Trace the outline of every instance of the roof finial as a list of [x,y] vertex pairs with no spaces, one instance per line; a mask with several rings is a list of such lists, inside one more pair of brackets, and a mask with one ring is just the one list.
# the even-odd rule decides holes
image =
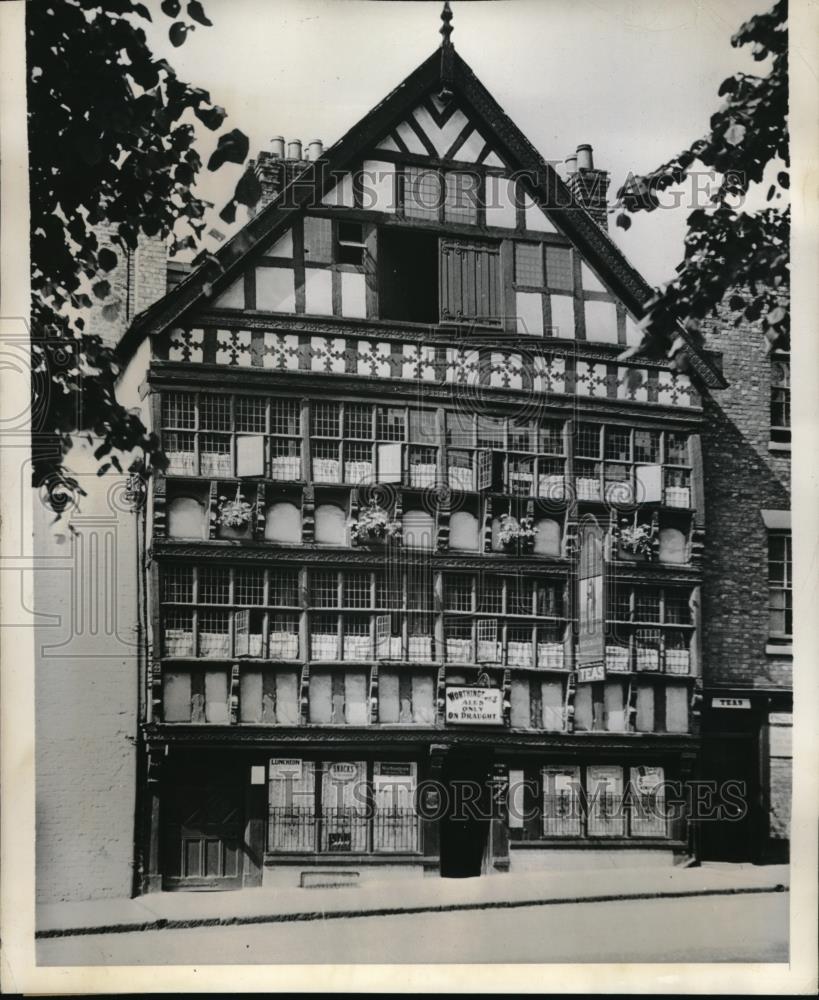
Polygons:
[[442,37],[441,54],[441,91],[439,95],[440,99],[445,102],[449,101],[452,97],[453,61],[453,55],[454,49],[450,37],[454,29],[451,24],[453,14],[450,7],[449,0],[445,0],[442,12],[440,16],[442,23],[440,33]]
[[443,39],[442,45],[447,46],[451,45],[450,37],[454,29],[451,23],[453,19],[453,14],[451,10],[449,0],[445,0],[442,12],[440,18],[443,23],[440,29],[440,33]]

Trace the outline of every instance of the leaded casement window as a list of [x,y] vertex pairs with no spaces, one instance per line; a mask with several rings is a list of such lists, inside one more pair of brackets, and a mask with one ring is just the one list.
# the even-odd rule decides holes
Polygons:
[[694,628],[690,592],[681,589],[640,587],[618,582],[608,591],[606,661],[608,672],[649,671],[688,675],[691,668],[691,647],[694,636]]
[[573,291],[574,287],[572,252],[570,248],[539,243],[515,242],[515,283],[518,288],[537,290],[546,290],[558,292]]
[[230,659],[238,656],[276,660],[297,660],[299,656],[299,604],[297,571],[233,567],[189,566],[162,566],[160,577],[162,640],[162,656],[170,658]]
[[522,576],[489,574],[483,577],[466,574],[444,574],[444,651],[446,662],[467,664],[481,663],[523,668],[564,669],[565,618],[563,584]]
[[332,856],[355,854],[415,854],[421,850],[420,820],[415,808],[417,780],[417,766],[414,762],[317,761],[287,758],[271,760],[269,780],[268,851],[280,853],[314,853]]
[[518,841],[532,839],[579,840],[603,838],[622,839],[680,839],[684,832],[683,823],[671,815],[666,798],[665,769],[661,766],[644,764],[628,767],[607,764],[586,766],[551,764],[538,769],[510,770],[508,802],[510,838]]
[[770,419],[770,440],[772,444],[790,444],[791,438],[790,397],[790,356],[786,353],[780,352],[773,355],[771,362]]
[[268,477],[275,480],[298,480],[302,479],[301,458],[301,424],[299,402],[294,399],[270,399],[258,396],[171,391],[162,393],[162,425],[163,445],[169,459],[168,474],[223,478],[238,476]]
[[393,579],[390,572],[359,570],[330,571],[311,569],[308,573],[309,584],[308,588],[309,600],[307,626],[310,639],[310,659],[315,661],[328,660],[346,660],[403,659],[401,622],[399,612],[403,606],[401,582]]
[[640,429],[621,426],[579,422],[574,426],[575,488],[578,500],[605,501],[612,503],[660,502],[670,507],[691,508],[691,465],[688,436],[677,432]]
[[480,174],[466,171],[453,171],[408,165],[403,168],[401,207],[405,218],[442,222],[454,222],[464,224],[475,224],[479,221],[482,181]]
[[407,437],[407,411],[405,407],[376,405],[361,403],[312,401],[311,408],[312,479],[317,483],[344,483],[362,484],[401,481],[405,444]]
[[560,500],[564,495],[565,453],[563,422],[559,420],[519,421],[504,417],[471,414],[463,411],[451,411],[446,414],[447,467],[449,488],[459,490],[491,490],[515,496],[535,496]]
[[768,579],[769,635],[773,640],[780,641],[791,639],[793,630],[792,613],[792,539],[790,531],[770,531],[768,538]]

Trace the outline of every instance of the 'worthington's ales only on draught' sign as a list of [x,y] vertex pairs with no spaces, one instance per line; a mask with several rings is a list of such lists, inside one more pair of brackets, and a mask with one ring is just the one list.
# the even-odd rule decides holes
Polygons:
[[578,625],[579,629],[577,659],[577,680],[582,681],[602,680],[605,676],[605,618],[606,604],[605,581],[604,534],[595,517],[584,517],[579,527],[578,606]]
[[446,722],[452,724],[503,725],[502,692],[498,688],[464,687],[452,687],[446,687]]

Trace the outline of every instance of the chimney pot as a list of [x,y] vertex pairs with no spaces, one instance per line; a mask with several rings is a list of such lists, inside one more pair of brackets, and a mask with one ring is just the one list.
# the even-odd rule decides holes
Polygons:
[[308,145],[308,159],[313,162],[321,158],[323,151],[323,144],[321,140],[313,140]]
[[287,158],[290,160],[295,160],[300,161],[302,158],[302,144],[300,140],[292,140],[287,143]]
[[278,158],[284,158],[285,149],[284,136],[276,136],[271,139],[270,148],[271,155]]
[[589,144],[582,144],[577,146],[577,167],[582,170],[587,169],[593,169],[593,155],[592,146]]
[[566,172],[567,176],[571,176],[577,172],[577,154],[571,154],[565,158]]

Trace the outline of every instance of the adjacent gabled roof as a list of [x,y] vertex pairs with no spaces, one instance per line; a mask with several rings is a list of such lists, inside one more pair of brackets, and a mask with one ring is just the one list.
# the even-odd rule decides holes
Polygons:
[[[375,152],[374,146],[425,96],[443,84],[470,112],[513,171],[525,172],[533,201],[554,220],[632,314],[641,318],[644,305],[654,294],[652,288],[626,258],[611,238],[580,205],[576,204],[567,186],[496,102],[466,62],[447,44],[434,52],[318,160],[308,166],[289,187],[290,198],[277,197],[215,253],[219,265],[206,261],[135,319],[116,349],[121,361],[127,360],[146,336],[157,334],[174,324],[206,298],[205,286],[217,281],[231,283],[257,248],[276,238],[311,201],[315,202],[334,186],[341,174],[353,168],[363,155]],[[711,359],[694,347],[683,330],[679,332],[694,370],[708,387],[722,387],[726,384]]]

